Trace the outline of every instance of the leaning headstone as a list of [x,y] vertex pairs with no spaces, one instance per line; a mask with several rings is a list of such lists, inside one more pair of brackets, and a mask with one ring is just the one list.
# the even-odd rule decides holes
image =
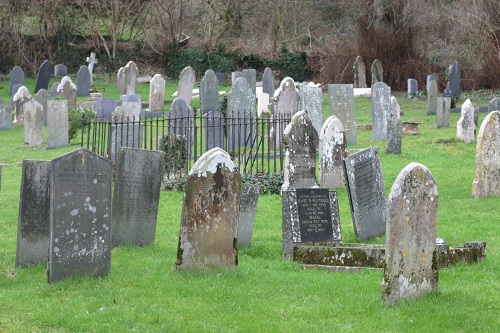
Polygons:
[[219,83],[214,71],[210,69],[206,71],[204,76],[200,83],[200,98],[202,114],[205,114],[210,111],[214,111],[219,110],[219,93],[218,91]]
[[492,196],[500,196],[500,111],[492,111],[486,116],[481,125],[477,139],[476,154],[476,164],[475,175],[472,188],[472,198],[478,198]]
[[340,120],[344,127],[346,138],[346,144],[351,145],[357,143],[357,139],[355,115],[354,97],[353,86],[350,84],[329,84],[328,88],[330,115],[335,115]]
[[43,106],[35,100],[31,98],[24,106],[24,143],[28,145],[28,147],[33,147],[41,145],[43,143],[44,135],[43,110]]
[[192,94],[194,85],[196,81],[196,77],[195,72],[193,68],[187,65],[181,72],[179,78],[178,92],[176,97],[185,101],[188,106],[191,105]]
[[408,79],[407,84],[407,95],[409,99],[416,97],[418,94],[418,83],[416,79],[410,78],[412,79]]
[[9,96],[14,96],[12,95],[16,92],[13,89],[14,85],[24,85],[25,74],[23,70],[20,66],[15,66],[10,72],[10,90]]
[[49,93],[48,91],[44,89],[40,89],[36,95],[35,96],[35,100],[36,100],[41,104],[43,108],[44,126],[48,125],[47,124],[47,110],[48,112],[47,106],[47,102],[48,100],[52,100],[53,98]]
[[354,76],[354,82],[353,87],[356,88],[367,88],[366,77],[366,68],[363,60],[361,56],[357,56],[354,62],[353,68]]
[[469,98],[463,104],[461,108],[461,117],[457,123],[457,137],[463,140],[467,144],[472,142],[475,138],[475,134],[476,126],[474,122],[474,108]]
[[427,75],[426,82],[426,89],[427,93],[429,90],[429,86],[432,81],[435,81],[437,85],[437,76],[433,74],[429,74],[431,75]]
[[65,146],[69,144],[68,127],[68,100],[48,100],[47,103],[48,112],[47,117],[47,127],[48,137],[47,146],[50,150],[50,148],[56,148],[61,146]]
[[203,118],[205,130],[205,135],[206,149],[207,151],[215,147],[224,148],[225,146],[224,116],[220,111],[216,110],[217,111],[210,111],[203,115]]
[[437,289],[438,285],[438,271],[436,259],[434,252],[436,248],[436,230],[438,206],[438,192],[433,176],[425,166],[413,162],[406,166],[397,177],[393,185],[389,196],[388,203],[384,276],[382,283],[382,301],[389,305],[394,305],[401,299],[418,297],[423,293]]
[[325,122],[320,132],[319,143],[320,167],[320,188],[341,188],[345,186],[345,178],[342,160],[346,155],[346,143],[344,127],[340,120],[335,116],[330,116]]
[[258,199],[259,195],[259,186],[252,184],[242,184],[241,188],[241,192],[239,210],[239,218],[237,231],[238,245],[238,249],[251,246],[252,237],[254,228],[254,224]]
[[343,161],[351,211],[354,227],[355,234],[359,239],[364,240],[374,236],[379,236],[385,232],[386,216],[386,196],[380,161],[379,153],[377,147],[372,147],[347,156]]
[[52,160],[51,165],[50,236],[48,270],[48,282],[52,283],[75,276],[87,276],[100,277],[108,274],[111,266],[111,189],[113,176],[112,165],[109,160],[85,149],[81,148]]
[[68,100],[68,107],[72,109],[76,108],[77,88],[77,87],[68,76],[64,76],[66,77],[63,77],[60,83],[57,88],[57,92],[65,99]]
[[233,267],[237,266],[238,261],[237,236],[237,225],[239,218],[239,209],[241,190],[241,181],[238,169],[227,153],[219,148],[214,148],[201,156],[190,170],[186,183],[182,209],[182,216],[176,264],[176,270],[190,270],[206,268]]
[[161,74],[157,74],[151,79],[150,83],[149,104],[149,110],[153,111],[164,110],[165,88],[165,80]]
[[449,79],[448,86],[449,88],[452,92],[452,97],[460,97],[461,91],[461,75],[460,71],[459,64],[457,61],[453,61],[455,62],[450,66],[449,73]]
[[436,114],[437,110],[437,99],[438,95],[437,82],[433,80],[429,82],[428,91],[427,111],[427,115]]
[[320,132],[323,125],[323,113],[322,94],[322,90],[321,86],[317,86],[312,82],[310,82],[306,85],[302,85],[299,90],[300,99],[299,102],[299,110],[307,112],[309,116],[314,127],[319,135]]
[[31,95],[30,95],[28,90],[25,86],[21,86],[15,94],[14,94],[12,99],[15,106],[14,127],[24,126],[24,115],[25,107],[26,103],[32,99]]
[[136,93],[136,88],[137,76],[138,70],[136,65],[133,61],[129,61],[125,67],[124,68],[123,73],[124,77],[123,94],[121,95],[132,95]]
[[38,72],[34,93],[36,94],[40,89],[44,89],[48,90],[50,78],[52,73],[51,66],[49,60],[45,60],[41,65]]
[[227,112],[226,110],[227,120],[228,148],[230,151],[238,147],[247,145],[252,146],[255,129],[255,96],[248,84],[247,80],[242,77],[236,80],[227,96]]
[[119,151],[116,162],[116,173],[114,185],[112,225],[112,246],[118,246],[127,244],[131,245],[142,246],[153,244],[155,239],[161,182],[164,169],[164,158],[165,152],[156,150],[147,150],[121,147]]
[[76,83],[77,92],[77,96],[90,96],[91,75],[88,67],[84,65],[82,66],[81,66],[77,74]]
[[488,112],[495,111],[500,111],[500,98],[498,97],[494,97],[490,102],[488,106]]
[[12,128],[12,114],[10,106],[0,104],[0,130],[7,130]]
[[267,67],[266,67],[263,74],[262,79],[262,81],[263,93],[267,93],[269,96],[273,96],[275,91],[275,87],[274,76],[271,68]]
[[68,72],[67,66],[63,64],[56,64],[54,67],[54,76],[58,77],[62,77],[67,76]]
[[249,87],[255,96],[256,94],[256,70],[254,69],[243,69],[242,74],[243,76],[247,81],[249,85]]
[[451,98],[447,97],[438,97],[437,100],[436,124],[436,128],[447,127],[450,125],[450,116]]
[[47,253],[49,246],[49,236],[50,232],[49,228],[50,214],[50,161],[23,160],[22,167],[21,189],[19,207],[19,214],[17,236],[16,259],[16,267],[24,266],[47,261]]
[[286,150],[284,172],[284,182],[282,186],[282,191],[287,190],[301,188],[312,188],[317,187],[315,176],[316,170],[316,148],[318,141],[317,133],[313,126],[309,116],[305,111],[298,111],[292,118],[289,125],[285,129],[283,136],[283,140]]
[[377,59],[375,59],[372,64],[371,69],[371,77],[372,75],[371,85],[373,88],[373,85],[379,82],[383,82],[383,73],[384,75],[382,63]]
[[387,119],[388,121],[391,105],[391,91],[390,87],[386,84],[382,82],[379,82],[372,86],[372,96],[371,100],[372,110],[372,141],[375,142],[379,141],[383,141],[387,139]]
[[126,94],[125,85],[125,69],[126,68],[122,67],[118,70],[117,75],[117,83],[118,91],[120,95]]

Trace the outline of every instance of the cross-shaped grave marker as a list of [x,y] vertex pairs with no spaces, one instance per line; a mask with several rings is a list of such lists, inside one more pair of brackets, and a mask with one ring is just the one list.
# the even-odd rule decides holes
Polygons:
[[90,57],[87,57],[85,61],[89,63],[88,67],[91,77],[91,85],[93,82],[93,66],[98,63],[98,60],[96,58],[96,53],[92,52],[91,53]]

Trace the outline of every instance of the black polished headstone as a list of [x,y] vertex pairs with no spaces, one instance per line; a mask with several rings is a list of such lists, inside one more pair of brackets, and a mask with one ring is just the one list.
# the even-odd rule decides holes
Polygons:
[[50,79],[52,71],[52,67],[49,61],[50,60],[45,60],[41,65],[38,72],[35,88],[34,93],[36,94],[40,89],[44,89],[48,90],[49,84]]
[[10,89],[9,91],[10,95],[8,96],[13,96],[15,93],[14,89],[13,89],[15,85],[20,85],[20,86],[24,85],[25,75],[24,71],[23,70],[20,66],[16,66],[11,70],[10,75]]

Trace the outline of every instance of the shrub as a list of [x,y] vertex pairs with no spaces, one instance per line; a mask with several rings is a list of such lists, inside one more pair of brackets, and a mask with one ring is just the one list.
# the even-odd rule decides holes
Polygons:
[[68,112],[68,134],[69,140],[71,140],[75,138],[82,127],[82,118],[84,117],[87,119],[91,119],[95,116],[92,110],[88,109],[81,110],[77,109],[69,109]]

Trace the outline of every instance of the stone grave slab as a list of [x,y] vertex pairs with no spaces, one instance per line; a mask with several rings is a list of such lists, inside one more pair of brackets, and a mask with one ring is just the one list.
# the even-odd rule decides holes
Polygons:
[[87,66],[83,65],[84,66],[81,66],[77,74],[76,83],[76,95],[79,96],[90,96],[91,76],[90,70]]
[[407,95],[410,99],[415,97],[418,96],[418,83],[416,79],[410,78],[407,82]]
[[495,111],[500,111],[500,97],[494,97],[490,102],[488,106],[488,112]]
[[378,82],[372,86],[372,96],[371,100],[372,112],[372,141],[374,142],[383,141],[387,139],[387,120],[388,120],[391,107],[391,91],[390,87],[386,84],[382,82]]
[[320,133],[319,144],[320,166],[320,188],[340,188],[345,186],[345,179],[342,159],[346,157],[346,141],[344,128],[340,120],[335,116],[330,116],[325,122]]
[[42,144],[44,139],[44,127],[43,110],[43,106],[35,100],[33,98],[24,104],[24,143],[28,145],[28,147],[33,147],[38,146]]
[[256,75],[256,70],[254,69],[243,69],[242,72],[243,77],[246,79],[252,92],[255,97],[256,95],[256,80],[257,82]]
[[450,66],[449,71],[449,78],[448,87],[451,91],[452,93],[452,97],[460,97],[461,91],[461,76],[460,69],[458,61],[454,61],[454,63]]
[[14,96],[12,95],[16,92],[13,90],[14,85],[24,85],[25,75],[24,71],[23,70],[20,66],[15,66],[10,72],[10,85],[9,96]]
[[457,129],[457,138],[458,138],[464,141],[464,143],[468,144],[474,141],[475,135],[476,125],[474,121],[474,108],[469,98],[461,105],[461,117],[457,123],[456,127]]
[[64,77],[63,77],[60,83],[57,88],[57,92],[65,99],[68,100],[68,107],[73,109],[76,108],[77,88],[77,87],[72,81],[70,77],[66,76]]
[[165,93],[165,80],[161,74],[155,74],[155,76],[151,79],[150,83],[149,104],[149,111],[158,111],[164,109]]
[[225,148],[225,142],[226,144],[224,129],[224,118],[223,114],[219,111],[208,111],[203,117],[204,124],[205,128],[205,137],[206,147],[207,151],[213,148],[217,147],[221,148]]
[[194,85],[196,81],[196,76],[195,72],[193,68],[187,65],[181,72],[179,78],[178,92],[176,97],[185,101],[188,106],[191,105],[191,102]]
[[353,87],[351,84],[329,84],[328,88],[330,115],[335,115],[341,122],[344,127],[346,138],[346,144],[351,145],[357,143],[356,123],[355,116],[355,109]]
[[32,97],[29,93],[28,89],[24,86],[20,86],[16,92],[13,96],[12,100],[15,106],[15,110],[14,121],[13,120],[14,127],[24,126],[24,114],[26,106],[26,103],[32,99]]
[[252,91],[247,81],[244,77],[241,77],[236,80],[227,96],[227,109],[226,113],[227,117],[228,149],[231,151],[235,149],[246,145],[252,146],[255,132],[255,120],[256,116],[255,107],[255,95]]
[[384,73],[382,64],[380,60],[379,59],[375,59],[372,64],[371,69],[371,86],[373,87],[376,83],[385,81],[383,79],[383,75]]
[[136,93],[136,87],[138,70],[136,65],[133,61],[129,61],[123,70],[124,79],[123,80],[123,91],[122,95],[132,95]]
[[302,85],[299,90],[299,94],[300,98],[299,103],[299,109],[302,111],[306,111],[308,114],[314,127],[319,135],[320,132],[323,125],[323,113],[322,94],[322,90],[321,86],[317,86],[312,82],[310,82],[306,85]]
[[66,65],[62,64],[56,64],[54,67],[54,76],[59,77],[63,77],[68,75],[68,70]]
[[251,246],[252,236],[253,236],[254,226],[256,211],[259,195],[259,186],[251,184],[242,184],[241,189],[240,203],[239,210],[239,217],[237,233],[238,237],[238,247],[239,249]]
[[431,80],[428,86],[428,92],[427,111],[427,115],[436,114],[437,112],[437,102],[438,92],[437,83],[435,80]]
[[57,148],[57,147],[69,145],[68,122],[68,100],[47,100],[47,106],[49,110],[47,119],[48,135],[47,147],[49,148]]
[[8,130],[12,128],[12,114],[11,107],[6,105],[0,104],[0,130]]
[[275,91],[275,85],[273,72],[271,68],[267,67],[265,69],[262,77],[262,81],[263,93],[267,93],[269,96],[273,96]]
[[207,112],[219,110],[219,93],[218,91],[219,83],[214,71],[210,69],[206,71],[204,76],[200,84],[200,97],[202,114],[206,114]]
[[363,60],[361,56],[357,56],[354,62],[353,66],[354,80],[354,85],[353,83],[354,88],[367,88],[366,77],[366,67]]

